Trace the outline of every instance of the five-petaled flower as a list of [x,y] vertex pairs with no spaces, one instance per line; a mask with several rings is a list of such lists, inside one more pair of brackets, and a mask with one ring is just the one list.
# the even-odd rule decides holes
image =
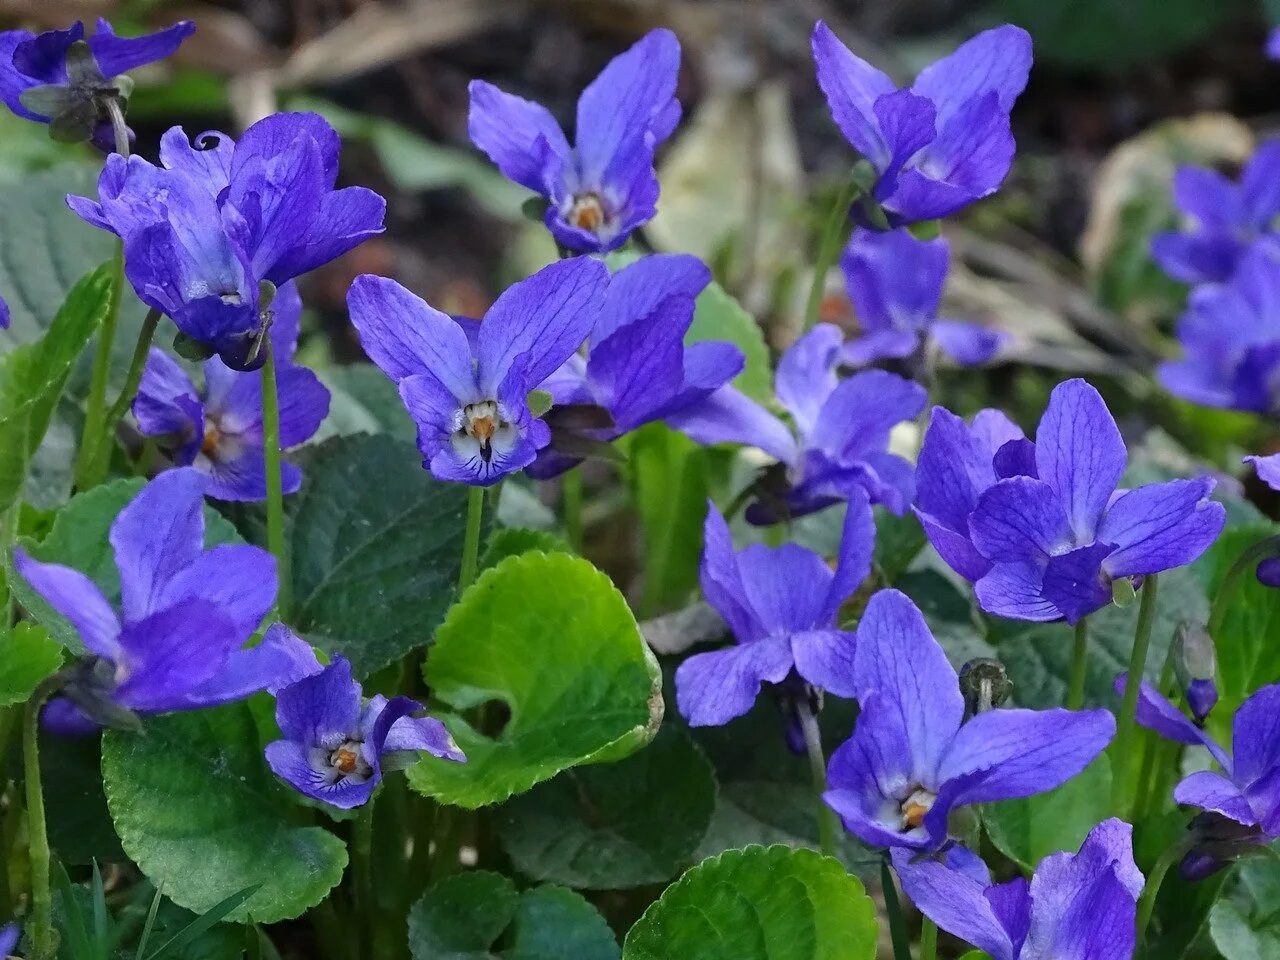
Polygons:
[[910,88],[899,89],[887,75],[853,54],[821,20],[811,35],[817,77],[835,122],[847,140],[874,166],[878,178],[871,197],[882,207],[893,226],[945,217],[995,192],[1008,174],[1015,150],[1009,115],[1026,84],[1032,61],[1031,38],[1022,28],[1007,25],[983,32],[922,71]]
[[[160,349],[152,347],[132,410],[142,435],[157,438],[160,447],[178,467],[191,465],[207,476],[207,495],[228,501],[258,501],[267,498],[262,415],[262,383],[260,374],[233,371],[216,357],[203,362],[204,390],[197,388],[181,365]],[[281,287],[273,302],[269,335],[277,358],[276,377],[280,401],[280,443],[284,449],[304,442],[315,433],[328,412],[330,395],[313,372],[292,362],[298,336],[301,302],[293,283]],[[284,493],[294,493],[301,484],[301,471],[291,464],[281,464]]]
[[709,506],[704,528],[705,544],[701,565],[701,583],[705,597],[726,621],[736,641],[731,647],[691,656],[682,663],[676,673],[677,702],[680,712],[692,726],[720,725],[749,711],[763,683],[782,684],[792,678],[844,698],[856,696],[853,671],[854,636],[838,628],[838,609],[870,572],[874,538],[874,523],[866,494],[857,490],[850,495],[838,560],[834,573],[817,554],[792,543],[774,549],[756,544],[735,554],[729,528],[713,504]]
[[61,696],[48,703],[43,719],[46,726],[64,733],[90,733],[123,710],[137,715],[195,709],[227,703],[294,680],[316,664],[311,647],[284,632],[270,631],[258,646],[244,647],[274,603],[278,584],[272,555],[252,545],[223,544],[204,550],[203,476],[191,467],[167,471],[145,486],[114,520],[109,535],[121,583],[121,616],[117,614],[99,587],[83,573],[65,566],[37,561],[20,548],[14,551],[14,567],[39,595],[76,629],[87,655]]
[[277,691],[276,719],[284,738],[266,746],[266,760],[275,774],[306,796],[345,810],[360,806],[369,800],[386,770],[397,769],[413,760],[420,751],[460,763],[466,760],[441,721],[430,717],[412,717],[423,705],[402,695],[389,700],[379,695],[364,701],[360,684],[353,678],[349,662],[339,655],[325,668]]
[[656,148],[672,134],[682,111],[675,95],[680,63],[680,44],[669,29],[653,30],[627,51],[612,60],[578,100],[574,147],[570,146],[558,123],[544,107],[476,79],[470,86],[469,134],[473,143],[488,155],[505,176],[548,199],[545,222],[559,245],[577,252],[606,252],[623,245],[634,230],[653,218],[660,189],[653,161]]
[[1116,724],[1109,711],[991,709],[965,720],[965,703],[957,675],[911,599],[888,588],[872,596],[856,632],[852,679],[861,710],[853,736],[831,756],[825,800],[842,818],[847,829],[870,846],[935,851],[949,845],[949,818],[958,807],[1022,797],[1054,789],[1078,774],[1110,743]]
[[418,444],[426,466],[437,479],[487,486],[528,465],[550,441],[550,429],[530,411],[527,396],[573,354],[594,328],[610,277],[603,264],[587,257],[559,261],[507,289],[491,307],[481,323],[464,325],[432,307],[394,281],[370,275],[357,278],[348,295],[351,318],[367,354],[399,387],[400,396],[418,428]]
[[1042,859],[1030,881],[1020,877],[995,885],[986,866],[975,854],[957,845],[942,860],[916,857],[910,851],[895,849],[892,857],[904,891],[921,911],[943,929],[984,951],[994,960],[1042,960],[1071,957],[1092,960],[1132,960],[1136,944],[1136,904],[1146,881],[1134,862],[1132,848],[1132,826],[1113,817],[1092,828],[1078,853],[1056,853]]
[[362,186],[337,189],[339,137],[321,116],[305,113],[274,114],[252,125],[238,141],[218,132],[203,133],[193,145],[179,126],[162,136],[159,167],[139,157],[110,156],[99,180],[99,201],[69,196],[69,206],[88,223],[117,234],[123,239],[127,277],[144,303],[172,318],[182,334],[218,353],[227,366],[237,370],[257,369],[265,360],[264,282],[277,287],[331,260],[383,230],[384,200]]

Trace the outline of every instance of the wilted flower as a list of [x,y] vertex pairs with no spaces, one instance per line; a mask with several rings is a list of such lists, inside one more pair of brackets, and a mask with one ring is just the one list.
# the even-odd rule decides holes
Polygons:
[[399,387],[401,398],[418,428],[418,444],[426,466],[437,479],[487,486],[530,464],[551,439],[549,427],[531,414],[527,395],[563,364],[594,329],[607,290],[608,272],[602,263],[586,257],[559,261],[507,289],[490,308],[471,341],[461,325],[389,279],[364,274],[354,282],[348,296],[351,317],[367,354]]
[[922,71],[910,89],[901,89],[885,74],[853,54],[821,20],[811,36],[818,79],[834,120],[844,136],[874,166],[878,179],[872,195],[894,226],[944,217],[996,191],[1008,173],[1016,149],[1009,122],[1013,104],[1026,85],[1032,61],[1031,38],[1022,28],[1007,25],[983,32]]
[[704,529],[705,544],[701,565],[701,584],[706,599],[724,617],[737,643],[731,647],[688,657],[676,672],[677,703],[681,713],[692,726],[720,725],[749,711],[763,683],[780,684],[792,677],[840,697],[856,696],[853,671],[854,635],[838,629],[838,609],[870,572],[875,530],[868,499],[860,489],[850,496],[838,561],[834,573],[818,555],[793,543],[776,548],[755,545],[735,554],[728,526],[713,504],[709,507]]
[[412,717],[423,705],[402,695],[389,700],[379,695],[364,701],[360,684],[353,679],[349,661],[338,655],[329,666],[276,692],[276,719],[284,738],[266,746],[265,756],[274,773],[304,795],[342,809],[359,807],[369,800],[386,770],[403,768],[422,751],[459,763],[466,760],[441,721],[430,717]]
[[322,117],[304,112],[271,115],[250,127],[238,142],[219,132],[203,133],[193,146],[180,126],[172,128],[162,137],[159,168],[139,157],[110,156],[99,180],[99,201],[69,196],[69,206],[88,223],[120,235],[124,242],[126,273],[141,301],[171,317],[183,335],[217,353],[232,370],[254,370],[264,362],[265,293],[341,255],[382,230],[385,201],[363,187],[337,188],[339,137]]
[[854,307],[862,335],[844,344],[840,360],[851,366],[863,366],[880,359],[909,357],[931,341],[956,363],[968,365],[988,362],[1008,339],[1005,334],[976,324],[938,318],[938,310],[949,265],[950,249],[944,237],[921,241],[904,228],[883,232],[857,228],[852,235],[841,260],[847,292]]
[[203,476],[192,468],[167,471],[145,486],[114,520],[109,537],[121,580],[121,616],[90,578],[73,568],[36,561],[19,548],[14,551],[14,567],[41,596],[76,629],[88,655],[61,696],[48,703],[44,724],[63,733],[87,733],[118,717],[201,708],[223,704],[295,679],[316,663],[310,647],[290,635],[270,631],[258,646],[243,648],[275,601],[277,582],[274,558],[265,551],[250,545],[221,545],[204,550]]
[[675,35],[667,29],[653,30],[627,51],[612,60],[578,100],[574,147],[570,147],[558,123],[544,107],[477,80],[470,84],[469,134],[474,144],[486,153],[506,177],[548,199],[545,223],[561,246],[578,252],[605,252],[621,246],[635,229],[653,218],[660,189],[653,161],[655,149],[673,133],[682,113],[675,94],[680,62],[680,45]]
[[949,844],[949,817],[962,806],[1023,797],[1053,789],[1080,773],[1106,746],[1115,732],[1115,720],[1108,711],[990,709],[965,720],[965,703],[956,674],[913,602],[902,593],[889,589],[873,594],[855,634],[853,680],[861,710],[853,736],[831,756],[825,800],[842,818],[847,829],[871,846],[936,851]]
[[988,953],[993,960],[1038,960],[1061,957],[1086,958],[1093,960],[1132,960],[1136,944],[1136,906],[1145,882],[1133,859],[1131,825],[1111,818],[1093,827],[1077,854],[1055,853],[1043,859],[1029,882],[1023,877],[993,885],[988,869],[979,857],[962,847],[953,847],[942,860],[914,857],[909,850],[894,849],[893,861],[905,892],[921,911],[941,928]]

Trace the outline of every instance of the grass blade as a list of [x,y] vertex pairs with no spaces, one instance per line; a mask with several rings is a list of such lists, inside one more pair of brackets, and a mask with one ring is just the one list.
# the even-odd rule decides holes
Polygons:
[[148,956],[145,960],[161,960],[211,928],[227,915],[245,902],[260,888],[261,884],[256,884],[225,899],[182,929],[156,951]]

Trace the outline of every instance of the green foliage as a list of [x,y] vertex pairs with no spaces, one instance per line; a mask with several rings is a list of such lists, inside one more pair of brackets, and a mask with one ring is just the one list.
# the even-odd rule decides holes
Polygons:
[[27,700],[40,682],[58,670],[62,662],[62,647],[50,637],[48,631],[38,624],[25,621],[19,623],[0,636],[0,707],[10,706]]
[[726,341],[738,347],[744,353],[745,365],[732,384],[749,396],[761,402],[767,402],[773,397],[773,379],[768,349],[760,325],[723,287],[714,281],[697,297],[693,321],[685,337],[686,344],[707,341]]
[[311,443],[319,443],[330,437],[362,433],[374,434],[385,433],[407,443],[414,443],[416,432],[412,421],[403,407],[396,386],[374,365],[366,362],[330,367],[319,372],[319,377],[331,393],[329,414]]
[[1209,914],[1209,931],[1214,945],[1226,960],[1267,960],[1280,955],[1280,864],[1274,859],[1259,857],[1243,861],[1237,870],[1238,882],[1233,893],[1214,904]]
[[540,551],[546,553],[573,553],[572,548],[561,537],[548,531],[516,527],[505,527],[493,531],[490,536],[480,559],[479,568],[483,570],[496,566],[507,557],[520,555],[532,551]]
[[897,516],[878,506],[875,511],[876,539],[874,557],[874,562],[888,584],[894,584],[925,547],[927,542],[923,529],[914,514],[908,510],[903,516]]
[[458,713],[444,719],[469,761],[460,765],[426,756],[407,772],[413,788],[448,804],[472,808],[501,801],[573,766],[622,759],[654,737],[663,714],[660,674],[625,601],[607,577],[584,560],[569,555],[533,553],[508,558],[480,576],[450,611],[427,660],[426,679],[436,697],[459,712],[499,699],[510,710],[510,719],[497,737],[492,739]]
[[45,787],[47,830],[51,847],[60,861],[69,865],[87,865],[95,860],[106,863],[122,861],[124,855],[107,807],[102,779],[100,738],[51,737],[44,738],[40,746],[41,779]]

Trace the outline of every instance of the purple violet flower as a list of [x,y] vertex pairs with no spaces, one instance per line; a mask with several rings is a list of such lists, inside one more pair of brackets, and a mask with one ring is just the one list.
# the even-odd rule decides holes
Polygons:
[[849,497],[851,489],[864,489],[873,502],[901,515],[914,497],[913,468],[904,458],[888,452],[889,434],[896,424],[912,420],[923,408],[927,395],[920,385],[882,370],[862,371],[841,382],[835,375],[844,334],[832,324],[818,324],[783,353],[776,372],[776,396],[792,417],[798,437],[778,418],[729,384],[695,406],[668,417],[666,422],[702,443],[736,442],[755,446],[778,459],[778,469],[761,483],[763,496],[747,509],[746,518],[754,524],[769,525],[784,517],[796,517],[815,512]]
[[[1280,491],[1280,453],[1267,456],[1246,456],[1243,461],[1252,463],[1259,479],[1276,491]],[[1273,588],[1280,588],[1280,557],[1273,556],[1265,558],[1258,563],[1255,573],[1256,577],[1263,585]]]
[[1116,727],[1110,711],[991,709],[964,720],[965,704],[957,675],[911,599],[894,589],[874,593],[857,628],[852,677],[862,709],[853,736],[831,756],[825,800],[842,818],[846,828],[871,846],[936,851],[948,845],[948,818],[959,807],[1027,796],[1054,789],[1082,771],[1110,743]]
[[838,628],[838,609],[870,572],[875,530],[867,494],[857,490],[850,496],[838,561],[834,573],[818,555],[793,543],[776,548],[754,545],[735,553],[728,525],[711,503],[704,527],[705,546],[701,563],[701,583],[705,597],[727,622],[736,642],[733,646],[688,657],[676,672],[677,705],[691,726],[721,725],[750,711],[763,683],[781,684],[793,677],[837,696],[852,697],[857,693],[853,675],[854,636]]
[[887,75],[853,54],[821,20],[811,35],[817,77],[835,122],[847,140],[872,164],[879,178],[872,194],[894,226],[941,218],[995,192],[1006,177],[1016,150],[1009,119],[1014,103],[1026,84],[1032,61],[1031,37],[1019,27],[1006,25],[978,34],[946,57],[923,69],[910,89],[899,89]]
[[487,486],[530,464],[552,438],[547,424],[531,415],[527,395],[567,361],[595,327],[610,279],[603,263],[585,257],[559,261],[507,289],[491,307],[470,341],[462,324],[437,310],[392,280],[367,274],[356,279],[348,295],[351,318],[367,354],[399,388],[400,396],[418,428],[418,444],[426,466],[437,479]]
[[1269,34],[1267,40],[1265,50],[1267,57],[1272,60],[1280,60],[1280,28],[1274,28]]
[[996,885],[982,860],[963,847],[953,847],[942,861],[915,857],[903,848],[893,850],[893,861],[905,892],[920,911],[943,929],[985,952],[994,960],[1043,960],[1047,958],[1086,958],[1090,960],[1132,960],[1136,944],[1136,905],[1146,881],[1132,858],[1132,826],[1113,817],[1093,827],[1077,854],[1056,853],[1042,860],[1030,882],[1021,877]]
[[[696,258],[688,255],[648,255],[612,276],[585,357],[575,353],[539,387],[550,393],[556,406],[585,404],[607,409],[614,426],[589,432],[591,441],[609,442],[647,423],[693,408],[737,375],[745,364],[741,350],[726,342],[703,342],[685,346],[683,340],[694,317],[695,299],[711,279],[710,271]],[[526,471],[538,479],[552,478],[582,461],[580,457],[559,449],[554,427],[551,444]]]
[[278,630],[270,630],[258,646],[243,648],[275,601],[277,586],[275,562],[268,552],[250,545],[222,545],[204,550],[203,476],[191,467],[166,471],[146,485],[113,521],[109,537],[121,578],[121,617],[91,579],[75,569],[35,560],[18,548],[13,553],[15,570],[78,632],[88,657],[76,679],[47,707],[42,721],[50,728],[69,735],[92,732],[120,710],[143,715],[225,704],[298,678],[316,663],[311,647]]
[[124,243],[127,276],[143,303],[170,316],[183,334],[216,352],[232,370],[255,370],[265,359],[261,344],[264,322],[263,281],[277,287],[335,258],[382,231],[386,201],[365,187],[336,188],[340,138],[322,117],[304,112],[271,115],[250,127],[238,142],[219,132],[203,133],[193,146],[180,126],[171,129],[162,137],[159,167],[139,157],[110,156],[99,179],[99,201],[72,196],[67,203],[86,222],[119,235]]
[[[159,348],[151,349],[132,409],[141,434],[158,439],[160,448],[177,467],[192,465],[207,477],[206,494],[227,501],[260,501],[266,499],[266,468],[263,448],[261,374],[233,371],[215,356],[203,363],[204,388],[198,389],[180,364]],[[280,401],[280,441],[283,448],[295,447],[313,436],[328,413],[330,394],[313,372],[292,362],[297,343],[302,302],[291,282],[280,289],[273,302],[270,336],[277,359],[276,379]],[[301,483],[301,470],[285,462],[281,466],[285,494],[296,492]]]
[[1174,279],[1189,284],[1228,281],[1252,242],[1259,237],[1275,235],[1275,222],[1280,213],[1280,139],[1262,144],[1244,167],[1238,185],[1213,168],[1183,167],[1176,172],[1173,184],[1174,203],[1187,221],[1183,230],[1157,234],[1151,241],[1151,255],[1164,272]]
[[349,662],[339,655],[328,666],[277,691],[276,719],[284,738],[268,744],[264,754],[273,772],[303,795],[345,810],[360,806],[369,800],[382,778],[383,771],[406,767],[420,751],[461,763],[466,759],[440,720],[429,717],[412,717],[423,705],[402,695],[389,700],[380,695],[364,700],[361,685],[353,679]]
[[859,227],[852,235],[841,259],[847,290],[863,335],[844,344],[840,358],[846,365],[860,367],[881,359],[910,357],[922,348],[926,340],[932,340],[952,361],[966,366],[988,362],[1009,339],[1006,334],[980,325],[937,318],[950,258],[949,246],[942,236],[928,241],[917,239],[905,228],[882,232]]
[[10,325],[10,310],[8,305],[4,298],[0,296],[0,329],[7,329]]
[[0,928],[0,958],[5,958],[11,956],[17,948],[21,934],[21,928],[17,922],[9,922]]
[[[1204,745],[1223,772],[1202,769],[1187,776],[1174,789],[1174,799],[1181,804],[1199,807],[1205,812],[1191,824],[1200,841],[1181,862],[1181,872],[1189,879],[1203,879],[1242,855],[1280,838],[1280,683],[1262,687],[1241,704],[1232,720],[1232,749],[1230,754],[1145,680],[1140,687],[1136,722],[1177,743]],[[1128,674],[1120,674],[1114,683],[1118,693],[1124,690]]]
[[470,83],[469,135],[473,143],[488,155],[506,177],[548,199],[545,222],[560,246],[578,252],[607,252],[624,244],[632,232],[653,218],[660,189],[654,165],[654,150],[672,134],[682,113],[675,95],[680,63],[680,44],[672,31],[657,28],[614,59],[583,92],[577,104],[576,143],[571,147],[556,120],[545,108],[479,80]]

